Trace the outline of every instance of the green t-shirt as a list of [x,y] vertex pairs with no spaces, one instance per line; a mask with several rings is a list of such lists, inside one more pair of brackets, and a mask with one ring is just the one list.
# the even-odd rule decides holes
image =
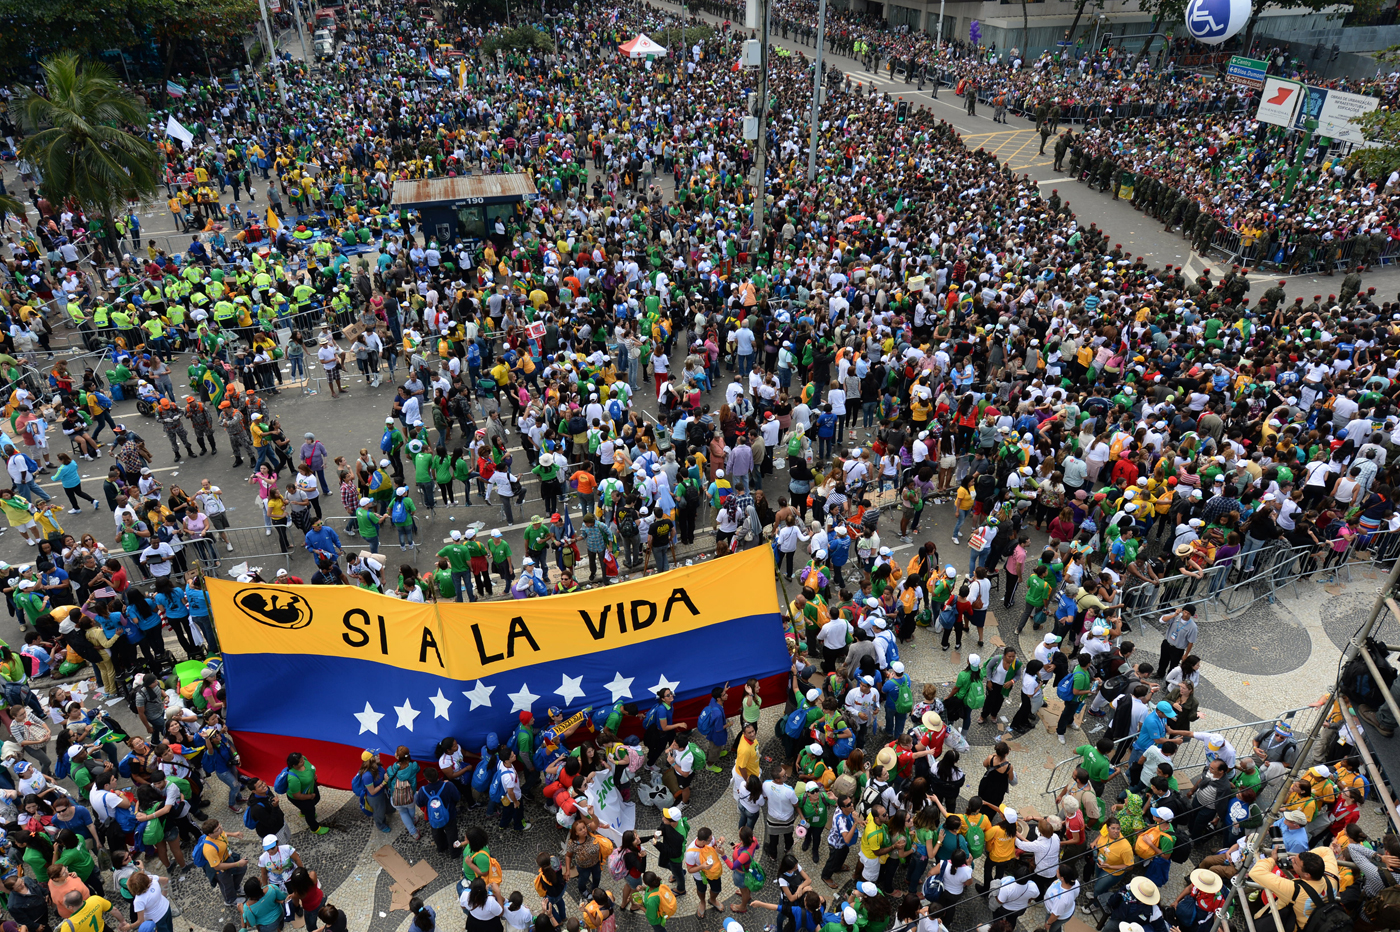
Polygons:
[[513,552],[509,544],[503,540],[497,540],[493,539],[487,545],[488,553],[493,564],[500,564],[504,563],[512,557]]
[[1048,579],[1032,573],[1027,582],[1026,603],[1036,608],[1043,606],[1047,601],[1051,588]]
[[458,572],[470,572],[470,557],[466,547],[461,544],[450,544],[437,552],[437,556],[446,558],[452,570]]
[[95,868],[95,862],[82,840],[82,836],[79,836],[80,843],[76,847],[63,851],[58,858],[58,863],[66,867],[83,881],[87,880]]
[[543,550],[545,545],[542,543],[552,532],[548,526],[542,525],[538,526],[532,525],[523,532],[527,551],[536,552]]
[[49,880],[48,869],[48,862],[37,848],[31,847],[25,850],[22,859],[38,882],[46,884]]
[[380,526],[377,514],[364,506],[356,509],[356,515],[358,530],[362,538],[375,538],[379,536],[379,530]]
[[1076,748],[1075,753],[1081,758],[1082,764],[1090,779],[1094,781],[1105,781],[1112,770],[1112,763],[1094,747],[1087,744]]
[[316,788],[315,767],[308,761],[304,761],[301,769],[288,769],[288,796],[295,794],[313,794]]

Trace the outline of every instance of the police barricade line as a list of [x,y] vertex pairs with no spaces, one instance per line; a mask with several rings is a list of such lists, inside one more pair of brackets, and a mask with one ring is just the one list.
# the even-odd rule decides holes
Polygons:
[[[1212,730],[1212,734],[1222,735],[1244,757],[1253,746],[1253,739],[1279,721],[1289,722],[1295,734],[1305,733],[1310,729],[1316,716],[1325,713],[1324,709],[1306,706],[1283,711],[1267,719]],[[1188,773],[1197,768],[1203,768],[1207,762],[1205,743],[1197,740],[1191,740],[1180,745],[1171,763],[1175,773]],[[1072,783],[1075,770],[1082,765],[1082,758],[1076,755],[1057,762],[1049,774],[1043,794],[1054,795]],[[1115,750],[1135,739],[1135,735],[1129,735],[1114,741]],[[1092,739],[1094,735],[1086,730],[1086,738]]]
[[[1348,583],[1354,567],[1377,568],[1400,557],[1400,531],[1361,533],[1342,551],[1334,551],[1329,544],[1267,547],[1244,556],[1236,555],[1229,567],[1215,566],[1207,568],[1201,578],[1180,574],[1162,579],[1159,584],[1143,583],[1126,590],[1123,596],[1126,617],[1145,621],[1166,610],[1189,606],[1208,613],[1211,607],[1218,607],[1225,615],[1232,615],[1263,600],[1274,602],[1285,590],[1298,597],[1298,584],[1328,573],[1332,582],[1344,573]],[[1236,574],[1236,582],[1228,583],[1231,573]]]

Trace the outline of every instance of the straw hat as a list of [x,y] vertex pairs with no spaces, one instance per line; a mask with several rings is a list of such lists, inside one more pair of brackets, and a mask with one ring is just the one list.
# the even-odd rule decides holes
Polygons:
[[1131,895],[1140,902],[1146,905],[1157,905],[1160,900],[1160,892],[1156,884],[1146,877],[1136,877],[1128,885]]
[[1223,882],[1221,877],[1212,871],[1204,869],[1196,869],[1190,872],[1190,881],[1198,890],[1212,895],[1220,892],[1223,887]]

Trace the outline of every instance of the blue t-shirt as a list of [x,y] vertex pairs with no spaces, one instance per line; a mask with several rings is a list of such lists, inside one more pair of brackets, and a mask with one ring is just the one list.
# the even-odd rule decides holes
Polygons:
[[1134,743],[1134,748],[1138,750],[1145,750],[1157,740],[1166,736],[1167,723],[1165,719],[1154,710],[1143,718],[1137,738]]
[[1300,854],[1310,849],[1309,840],[1306,826],[1300,826],[1296,827],[1286,819],[1280,818],[1274,824],[1281,832],[1281,840],[1286,851],[1295,854]]
[[72,819],[64,820],[56,816],[53,817],[53,824],[60,829],[69,829],[82,836],[86,827],[94,825],[94,818],[86,807],[75,804]]

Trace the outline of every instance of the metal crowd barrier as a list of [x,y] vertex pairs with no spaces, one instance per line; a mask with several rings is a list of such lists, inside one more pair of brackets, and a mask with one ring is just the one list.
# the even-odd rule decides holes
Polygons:
[[1334,579],[1344,575],[1349,582],[1353,567],[1376,569],[1400,557],[1400,530],[1358,534],[1335,559],[1331,544],[1292,546],[1273,544],[1243,556],[1236,554],[1229,565],[1207,567],[1202,578],[1181,574],[1163,578],[1158,584],[1144,583],[1125,588],[1122,596],[1124,617],[1137,622],[1151,621],[1165,612],[1185,606],[1194,607],[1205,619],[1215,609],[1228,617],[1262,601],[1272,604],[1286,590],[1297,598],[1299,583],[1328,573]]
[[[1295,734],[1305,734],[1310,730],[1317,716],[1326,714],[1326,707],[1305,706],[1282,712],[1268,719],[1212,730],[1213,734],[1223,735],[1241,757],[1248,756],[1253,746],[1254,738],[1280,720],[1291,722]],[[1207,763],[1205,743],[1192,739],[1181,743],[1171,761],[1175,773],[1184,775],[1205,767]],[[1057,762],[1047,778],[1044,794],[1053,795],[1072,782],[1075,769],[1082,765],[1082,759],[1077,755]],[[1115,750],[1136,738],[1134,734],[1115,741]],[[1189,779],[1182,779],[1182,785],[1189,783]]]

